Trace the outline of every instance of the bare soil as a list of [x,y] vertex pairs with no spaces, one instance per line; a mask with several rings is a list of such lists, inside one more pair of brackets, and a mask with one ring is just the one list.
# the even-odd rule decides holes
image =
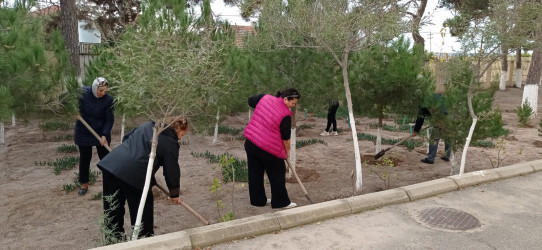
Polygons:
[[[49,161],[68,156],[78,156],[78,153],[58,153],[57,148],[63,144],[72,145],[72,141],[51,141],[52,136],[73,133],[69,131],[43,132],[38,125],[38,120],[6,127],[6,143],[0,146],[0,244],[2,249],[79,249],[99,246],[99,221],[103,212],[101,200],[94,200],[90,197],[102,191],[101,177],[91,186],[88,193],[80,198],[75,191],[65,193],[61,187],[72,182],[78,167],[55,175],[50,166],[36,166],[35,161]],[[180,163],[182,173],[181,182],[181,196],[183,201],[212,223],[220,223],[216,200],[222,200],[225,207],[221,209],[220,215],[233,211],[236,219],[277,211],[269,207],[254,207],[249,204],[247,183],[221,183],[221,193],[217,196],[210,192],[213,177],[221,179],[221,171],[219,165],[208,163],[207,159],[192,157],[191,152],[204,153],[208,151],[216,155],[228,152],[241,159],[246,159],[242,141],[228,134],[220,134],[218,143],[212,144],[212,137],[189,134],[182,139]],[[345,120],[338,120],[338,126],[343,132],[338,136],[319,137],[327,120],[309,115],[306,119],[302,115],[296,124],[313,124],[312,128],[302,129],[298,135],[297,140],[322,139],[326,144],[316,143],[297,149],[297,171],[313,201],[320,202],[351,196],[353,180],[351,176],[355,166],[352,136]],[[512,88],[496,94],[496,104],[501,109],[506,126],[512,132],[504,141],[504,149],[492,148],[470,147],[468,152],[465,172],[492,168],[492,162],[502,161],[499,166],[505,166],[540,159],[541,143],[537,128],[540,118],[532,119],[533,128],[517,128],[517,117],[514,109],[520,105],[523,90]],[[390,175],[389,189],[446,177],[450,172],[450,163],[439,159],[444,146],[441,142],[436,162],[432,165],[423,164],[419,161],[426,156],[426,147],[418,147],[411,151],[399,146],[387,152],[385,156],[392,159],[395,166],[384,171]],[[154,187],[155,203],[155,233],[159,235],[201,226],[200,221],[180,206],[172,205],[158,189]],[[370,170],[382,171],[383,167],[376,168],[377,163],[369,161],[363,168],[363,194],[385,190],[386,182]],[[287,187],[291,200],[301,206],[309,205],[301,189],[293,177],[288,177]],[[243,129],[249,116],[241,115],[227,118],[221,125]],[[374,143],[367,141],[359,141],[360,151],[364,158],[370,160],[375,153]],[[377,121],[365,118],[358,118],[358,132],[376,134],[376,129],[370,129],[369,124]],[[120,143],[120,119],[116,121],[112,147]],[[383,131],[383,138],[404,138],[408,133]],[[96,171],[97,153],[93,157],[91,170]],[[162,173],[158,171],[157,180],[164,185]],[[459,162],[461,151],[455,154]],[[392,125],[393,121],[389,120],[385,123]],[[130,222],[127,214],[125,222]],[[137,125],[133,120],[131,126]]]

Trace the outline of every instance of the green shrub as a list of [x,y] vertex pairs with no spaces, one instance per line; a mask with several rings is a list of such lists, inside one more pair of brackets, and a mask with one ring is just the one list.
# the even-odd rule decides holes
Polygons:
[[[220,155],[215,155],[207,151],[203,153],[190,152],[193,157],[199,158],[203,157],[208,159],[209,163],[219,163],[222,157],[229,157],[233,158],[232,166],[234,167],[235,175],[235,180],[241,182],[248,182],[248,171],[247,164],[245,160],[241,160],[232,155],[228,153],[224,153]],[[221,166],[221,169],[223,180],[225,183],[232,181],[233,173],[231,167],[225,167]]]
[[79,157],[77,156],[73,156],[71,157],[57,158],[55,162],[52,163],[53,167],[54,166],[53,170],[55,174],[56,175],[60,174],[61,171],[66,170],[72,169],[79,161]]
[[47,121],[49,122],[40,123],[39,127],[43,130],[45,131],[64,130],[70,130],[74,128],[74,123],[65,122],[53,121]]
[[57,148],[57,152],[64,153],[69,153],[78,152],[78,147],[75,145],[69,145],[63,144]]
[[522,127],[527,127],[531,125],[530,122],[531,122],[530,119],[534,112],[532,106],[531,108],[529,104],[526,100],[522,105],[517,107],[516,112],[516,113],[518,117],[519,126]]

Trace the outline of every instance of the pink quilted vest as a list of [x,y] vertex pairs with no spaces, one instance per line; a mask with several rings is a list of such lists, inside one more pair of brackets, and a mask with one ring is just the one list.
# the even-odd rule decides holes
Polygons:
[[286,159],[286,151],[281,138],[280,127],[280,123],[284,117],[293,115],[284,103],[283,99],[279,97],[275,97],[271,95],[264,95],[258,103],[254,111],[253,115],[246,128],[244,134],[245,137],[257,146],[275,156],[282,159]]

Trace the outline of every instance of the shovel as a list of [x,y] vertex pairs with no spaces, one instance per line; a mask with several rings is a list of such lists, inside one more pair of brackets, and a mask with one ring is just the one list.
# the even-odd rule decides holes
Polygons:
[[[183,202],[179,204],[184,207],[186,209],[196,217],[205,225],[209,225],[209,222],[206,220],[194,210],[189,206]],[[100,137],[89,125],[80,115],[77,115],[76,118],[77,120],[81,121],[86,128],[99,140],[101,139]],[[157,183],[156,186],[169,197],[170,195],[168,191]],[[112,150],[109,145],[105,144],[104,145],[104,146],[110,153]]]
[[310,204],[313,204],[313,202],[311,198],[309,196],[305,188],[297,174],[295,170],[291,166],[288,159],[286,159],[286,162],[288,166],[291,170],[293,172],[294,176],[296,179],[298,183],[301,187],[304,194],[308,200]]
[[[401,144],[407,140],[408,139],[412,137],[412,134],[411,134],[398,142],[391,146],[386,149],[382,150],[375,155],[374,154],[374,159],[376,160],[380,158],[388,151],[396,146]],[[420,130],[418,133],[423,131],[430,127],[426,127],[426,128]]]

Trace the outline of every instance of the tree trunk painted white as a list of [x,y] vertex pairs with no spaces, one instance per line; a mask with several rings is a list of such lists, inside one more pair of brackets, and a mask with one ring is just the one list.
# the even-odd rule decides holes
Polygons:
[[526,84],[524,87],[523,95],[521,105],[526,102],[527,102],[534,112],[531,118],[533,118],[537,116],[537,109],[538,89],[539,88],[538,84]]
[[375,149],[375,154],[379,153],[380,152],[382,148],[381,144],[382,138],[382,129],[383,128],[379,127],[377,129],[377,135]]
[[475,127],[477,122],[477,118],[473,118],[472,124],[467,137],[466,140],[463,150],[462,154],[461,163],[459,171],[459,173],[456,173],[456,171],[452,169],[453,172],[452,175],[459,174],[460,177],[464,172],[464,169],[465,165],[467,152],[470,144]]
[[215,144],[217,142],[218,134],[219,118],[219,109],[217,110],[216,121],[215,126],[213,139],[212,144]]
[[458,163],[456,160],[455,155],[455,151],[451,150],[450,155],[450,160],[451,168],[450,175],[455,175],[452,173],[456,172],[459,172],[459,168]]
[[121,127],[121,136],[120,134],[121,144],[122,142],[122,138],[124,137],[125,131],[125,114],[124,112],[122,116]]
[[4,122],[0,122],[0,144],[4,144],[5,142],[5,131]]
[[516,49],[516,78],[515,87],[520,88],[521,88],[522,84],[523,73],[522,72],[522,56],[521,51],[522,51],[521,47],[520,47]]
[[[290,165],[295,171],[296,167],[296,161],[297,157],[296,148],[296,139],[297,141],[296,134],[296,127],[294,126],[292,126],[291,131],[290,148],[290,152],[289,159]],[[292,172],[288,167],[288,178],[291,178],[292,176]]]
[[248,114],[248,121],[250,121],[251,117],[251,110],[249,107]]
[[16,120],[15,113],[12,113],[12,127],[15,127],[16,125]]
[[153,168],[153,164],[156,156],[156,151],[158,140],[158,135],[163,131],[158,129],[159,123],[157,122],[153,128],[153,134],[151,148],[151,152],[149,157],[149,161],[147,167],[145,182],[143,191],[141,199],[139,205],[135,224],[132,236],[132,240],[137,240],[139,231],[141,230],[141,223],[143,211],[147,196],[148,192],[149,192],[152,173]]
[[507,77],[507,73],[509,72],[505,71],[501,71],[501,75],[500,79],[499,90],[504,90],[506,89]]
[[348,68],[347,69],[348,61],[348,51],[344,51],[342,56],[342,60],[340,64],[342,68],[342,73],[345,92],[346,97],[349,116],[349,120],[352,136],[355,158],[355,177],[354,192],[360,195],[362,188],[362,167],[357,132],[355,124],[355,120],[353,112],[351,93],[349,85]]
[[520,88],[521,88],[522,84],[522,69],[520,68],[515,70],[516,72],[516,76],[515,87]]

